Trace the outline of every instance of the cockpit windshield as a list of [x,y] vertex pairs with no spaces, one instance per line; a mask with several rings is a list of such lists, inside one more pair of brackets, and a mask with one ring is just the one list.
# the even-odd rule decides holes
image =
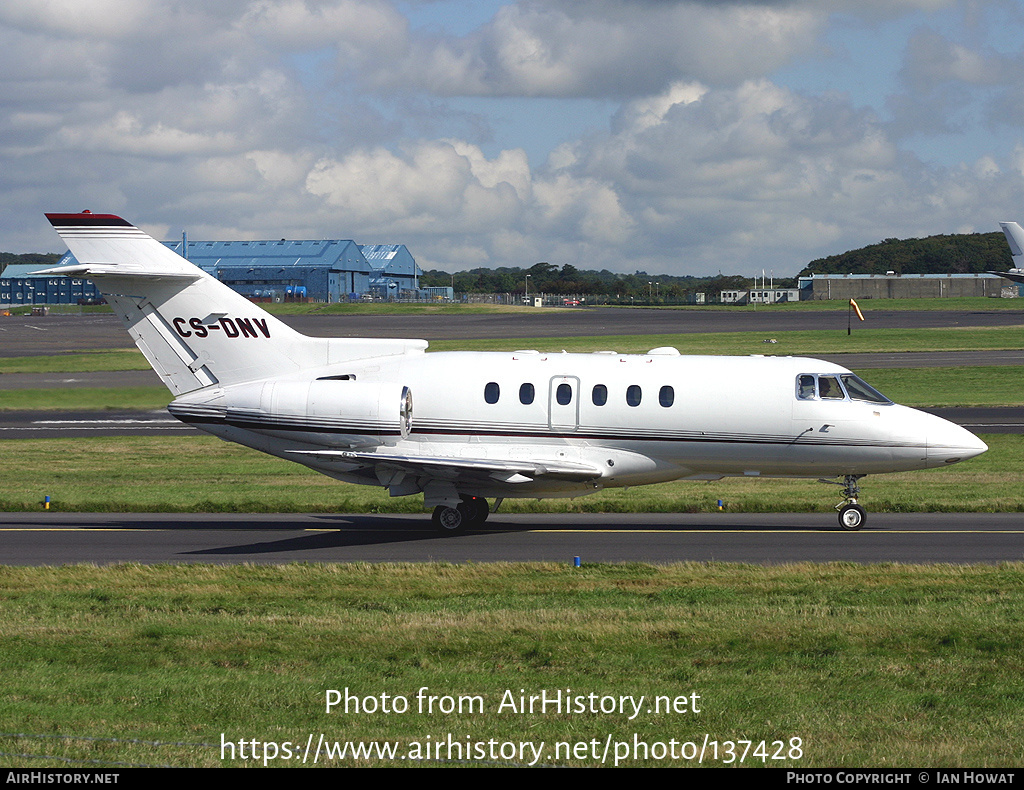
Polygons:
[[841,378],[847,392],[852,400],[857,400],[883,404],[893,403],[892,401],[854,374],[843,374]]
[[889,404],[893,402],[854,374],[802,374],[797,377],[797,397],[801,400],[846,400],[861,401],[880,404]]

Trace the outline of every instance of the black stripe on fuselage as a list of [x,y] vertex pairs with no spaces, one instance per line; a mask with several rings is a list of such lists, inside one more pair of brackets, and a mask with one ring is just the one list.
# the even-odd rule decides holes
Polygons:
[[[798,445],[802,447],[867,447],[886,448],[915,446],[897,442],[877,442],[869,440],[838,439],[827,441],[802,437],[726,436],[666,436],[662,434],[637,434],[606,432],[556,432],[548,430],[497,430],[413,427],[409,436],[512,438],[549,439],[577,439],[620,442],[702,443],[773,445]],[[391,437],[401,435],[400,430],[383,430],[378,426],[336,426],[307,423],[292,423],[254,417],[246,418],[179,413],[172,412],[177,419],[190,424],[226,425],[253,431],[276,431],[281,432]]]

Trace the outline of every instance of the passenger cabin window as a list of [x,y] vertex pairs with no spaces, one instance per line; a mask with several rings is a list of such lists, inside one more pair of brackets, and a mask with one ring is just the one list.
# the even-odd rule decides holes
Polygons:
[[490,404],[494,404],[498,402],[500,395],[500,390],[499,385],[495,382],[490,382],[485,385],[484,395],[486,403]]
[[519,398],[522,404],[527,405],[532,404],[535,398],[535,386],[531,383],[523,383],[520,388],[519,393]]
[[561,383],[556,389],[556,400],[559,405],[567,405],[571,402],[572,396],[572,386],[566,383]]
[[593,387],[592,394],[592,401],[595,406],[603,406],[607,403],[608,393],[607,387],[602,384],[598,384]]
[[642,398],[642,391],[639,385],[631,385],[627,388],[626,397],[626,401],[629,406],[636,407],[640,405]]
[[674,390],[672,386],[662,386],[659,392],[659,402],[662,407],[668,408],[672,406],[674,402]]

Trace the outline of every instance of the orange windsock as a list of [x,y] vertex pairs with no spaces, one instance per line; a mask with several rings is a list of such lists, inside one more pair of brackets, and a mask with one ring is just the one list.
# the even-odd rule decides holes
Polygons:
[[864,317],[860,309],[855,300],[851,298],[849,302],[850,306],[851,306],[858,316],[859,320],[864,321]]

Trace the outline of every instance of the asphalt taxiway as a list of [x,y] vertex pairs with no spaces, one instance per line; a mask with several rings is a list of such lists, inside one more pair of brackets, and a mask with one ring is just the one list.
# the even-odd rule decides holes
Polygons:
[[139,563],[419,562],[574,562],[648,562],[719,561],[764,564],[843,561],[861,563],[992,563],[1024,560],[1024,514],[869,514],[868,527],[856,533],[839,530],[834,514],[493,514],[483,529],[452,537],[438,537],[427,515],[205,514],[75,514],[40,512],[0,514],[0,537],[4,545],[4,564],[24,565]]

